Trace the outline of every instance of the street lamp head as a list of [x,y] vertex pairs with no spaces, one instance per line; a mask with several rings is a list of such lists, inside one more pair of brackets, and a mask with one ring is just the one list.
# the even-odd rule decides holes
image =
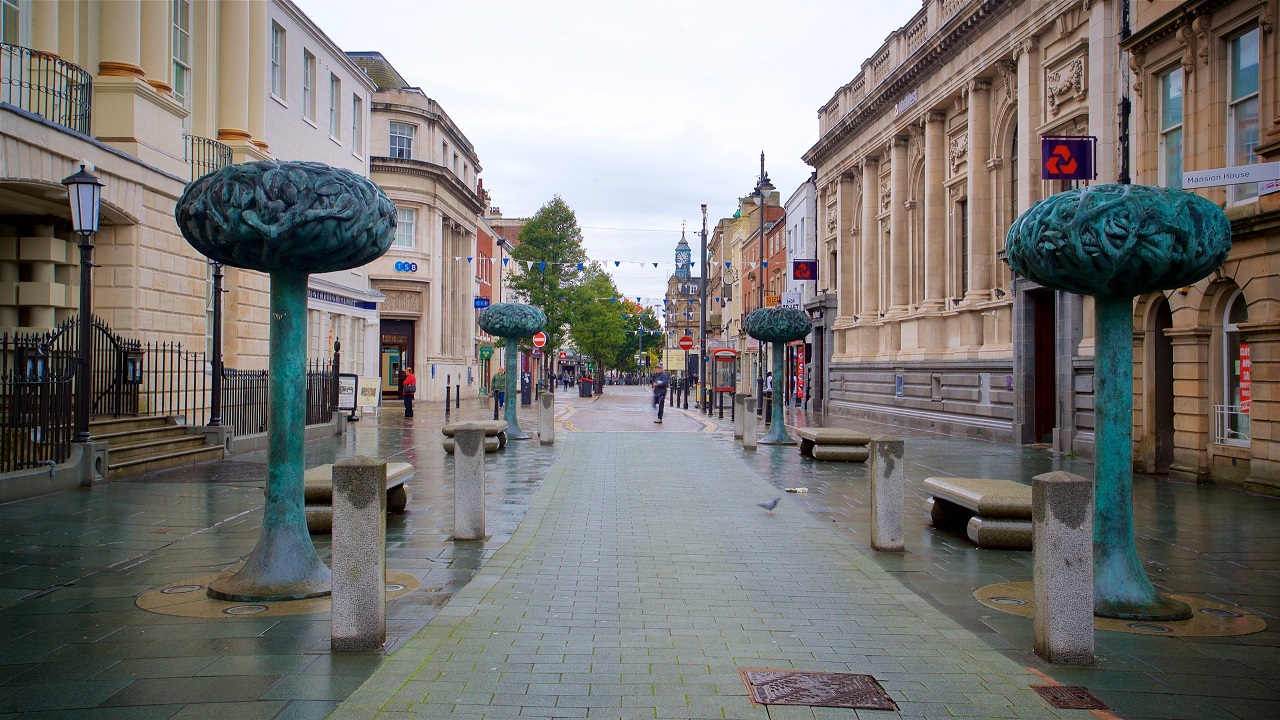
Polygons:
[[766,196],[775,190],[775,186],[771,183],[766,172],[757,187],[757,191],[763,196]]
[[62,180],[68,191],[73,232],[83,237],[87,237],[97,232],[99,224],[101,193],[104,183],[95,175],[87,170],[85,164],[81,164],[78,172]]

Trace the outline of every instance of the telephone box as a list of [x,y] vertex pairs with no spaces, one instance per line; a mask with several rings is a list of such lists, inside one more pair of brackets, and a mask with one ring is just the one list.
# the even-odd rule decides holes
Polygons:
[[712,372],[713,376],[712,380],[714,389],[718,392],[735,392],[736,388],[737,360],[738,352],[729,348],[719,348],[712,351],[713,367]]

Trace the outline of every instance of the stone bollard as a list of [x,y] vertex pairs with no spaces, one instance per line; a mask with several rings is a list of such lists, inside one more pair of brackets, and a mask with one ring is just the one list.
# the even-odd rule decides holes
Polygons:
[[1093,484],[1089,479],[1066,472],[1056,471],[1035,476],[1032,484],[1034,624],[1034,652],[1049,662],[1077,665],[1094,664]]
[[904,442],[899,438],[878,438],[871,441],[871,523],[872,547],[877,550],[899,552],[904,551],[904,496],[905,490],[904,469]]
[[386,494],[387,468],[386,462],[367,457],[340,460],[332,469],[332,582],[331,649],[336,652],[380,651],[386,642],[385,577]]
[[734,436],[735,440],[740,440],[744,437],[745,427],[744,421],[746,396],[744,395],[735,393],[734,398]]
[[745,398],[743,402],[743,407],[745,411],[739,414],[742,424],[742,436],[743,448],[753,450],[757,449],[758,434],[757,430],[758,422],[755,411],[756,401],[754,398]]
[[555,396],[551,393],[544,393],[540,398],[539,421],[539,432],[540,444],[545,446],[554,444],[555,440],[554,417],[554,404]]
[[484,448],[485,431],[483,427],[468,423],[457,425],[454,432],[455,448],[454,457],[455,483],[455,524],[452,540],[483,540],[485,536],[485,481]]

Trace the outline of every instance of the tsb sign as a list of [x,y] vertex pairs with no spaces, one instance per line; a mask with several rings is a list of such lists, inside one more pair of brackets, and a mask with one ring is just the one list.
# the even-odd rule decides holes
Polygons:
[[418,265],[416,262],[400,261],[394,262],[394,270],[400,272],[415,273],[418,269]]

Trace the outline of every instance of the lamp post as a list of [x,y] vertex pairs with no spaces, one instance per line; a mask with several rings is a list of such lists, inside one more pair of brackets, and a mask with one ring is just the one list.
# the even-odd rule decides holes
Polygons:
[[222,425],[221,410],[222,379],[223,373],[222,332],[222,298],[223,264],[216,261],[209,261],[212,267],[213,289],[213,315],[211,367],[212,373],[211,390],[209,427],[218,427]]
[[709,274],[709,265],[707,261],[707,204],[701,204],[702,224],[700,235],[700,251],[701,275],[699,283],[699,345],[700,349],[699,356],[700,367],[698,373],[699,393],[697,397],[698,408],[706,412],[708,360],[707,343],[707,282]]
[[[764,305],[765,219],[765,213],[768,196],[775,188],[771,183],[765,170],[765,155],[763,150],[760,157],[760,175],[752,195],[759,208],[759,231],[758,244],[760,249],[757,270],[758,301],[757,309],[762,309]],[[763,342],[758,342],[757,415],[763,415],[764,399],[765,349]]]
[[79,313],[79,369],[76,386],[76,420],[75,443],[86,443],[90,441],[89,418],[91,412],[90,369],[92,354],[92,321],[91,288],[93,237],[99,227],[101,193],[104,183],[81,163],[80,171],[62,180],[62,184],[67,186],[70,205],[72,229],[79,236],[80,262],[81,267]]

